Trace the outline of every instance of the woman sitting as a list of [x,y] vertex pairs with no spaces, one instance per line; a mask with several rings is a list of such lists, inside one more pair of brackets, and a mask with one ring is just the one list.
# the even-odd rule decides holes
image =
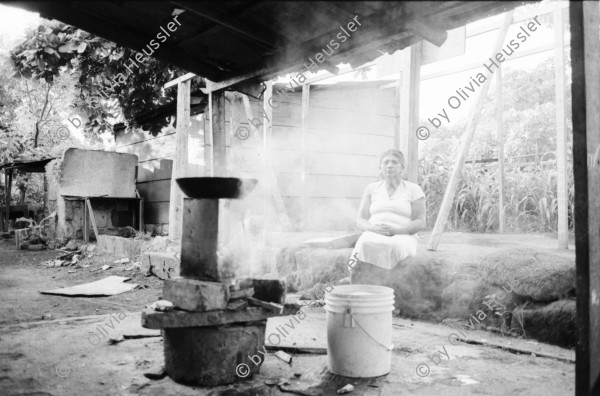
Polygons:
[[420,186],[402,179],[402,174],[405,168],[405,162],[403,154],[399,150],[391,149],[382,153],[380,159],[380,169],[382,180],[368,185],[362,198],[357,219],[357,225],[363,232],[357,242],[351,256],[359,261],[387,269],[393,269],[400,261],[417,254],[417,240],[415,234],[425,227],[426,212],[425,205],[425,196]]

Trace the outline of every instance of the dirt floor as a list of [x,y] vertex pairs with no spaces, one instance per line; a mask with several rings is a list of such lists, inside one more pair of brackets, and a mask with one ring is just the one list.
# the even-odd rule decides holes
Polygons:
[[[486,332],[467,331],[466,342],[457,342],[448,336],[456,331],[448,326],[395,318],[392,339],[393,344],[391,373],[382,378],[354,380],[326,373],[327,356],[321,352],[309,354],[295,354],[290,366],[269,353],[258,376],[232,386],[208,389],[177,384],[167,377],[160,380],[149,380],[142,374],[150,368],[163,363],[163,341],[158,332],[141,329],[140,311],[148,303],[156,300],[161,293],[162,282],[154,277],[145,277],[137,271],[124,271],[128,264],[112,264],[118,257],[106,257],[97,253],[83,260],[80,267],[45,267],[41,264],[60,255],[55,251],[30,252],[16,250],[13,240],[0,240],[0,297],[3,302],[0,308],[0,395],[163,395],[170,394],[193,395],[285,395],[278,386],[268,386],[265,381],[286,378],[291,385],[298,381],[305,394],[334,395],[336,390],[348,383],[355,384],[354,395],[574,395],[574,351],[530,341],[504,337]],[[138,289],[111,297],[87,298],[41,295],[39,291],[97,280],[109,275],[132,276],[130,282],[140,285]],[[323,308],[306,308],[308,320],[302,322],[286,341],[292,345],[310,338],[318,346],[326,346],[326,323]],[[141,337],[110,345],[106,340],[124,334],[136,334]],[[470,235],[470,239],[483,239],[484,244],[493,243],[486,237]],[[286,319],[269,319],[267,334],[278,320]],[[104,271],[98,269],[106,263],[115,267]],[[514,348],[528,353],[515,353],[508,350]],[[510,237],[503,243],[513,243]]]

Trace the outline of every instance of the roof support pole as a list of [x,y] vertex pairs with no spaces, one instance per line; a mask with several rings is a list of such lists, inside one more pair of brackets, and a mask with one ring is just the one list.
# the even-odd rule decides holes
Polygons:
[[420,79],[421,53],[421,43],[418,43],[404,50],[402,73],[396,86],[395,123],[394,146],[404,154],[406,167],[405,174],[407,180],[417,183],[418,179],[418,141],[415,131],[419,122],[419,101]]
[[6,232],[10,231],[10,210],[12,182],[13,169],[9,168],[5,168],[4,172],[5,174],[5,185],[6,189],[5,194],[5,229],[2,229]]
[[598,395],[600,391],[600,315],[600,199],[600,115],[600,69],[597,62],[600,57],[600,6],[598,2],[588,1],[584,2],[569,2],[571,42],[572,82],[573,159],[575,190],[575,227],[577,294],[577,330],[575,385],[576,396]]
[[558,216],[558,244],[560,249],[568,249],[568,198],[567,175],[567,145],[566,126],[565,73],[564,50],[564,25],[563,10],[556,2],[556,7],[553,15],[555,52],[554,57],[555,97],[556,132],[557,142],[556,162],[557,164],[557,184]]
[[[470,114],[466,130],[463,135],[462,144],[454,165],[435,224],[427,250],[436,250],[442,233],[443,233],[451,208],[452,208],[458,184],[461,178],[463,165],[468,153],[487,95],[492,78],[488,75],[487,80],[483,83]],[[511,9],[506,15],[502,27],[500,28],[495,46],[491,56],[492,57],[501,50],[509,27],[512,20],[513,12]]]
[[190,124],[190,88],[191,80],[187,80],[183,82],[178,82],[176,132],[175,141],[176,139],[170,188],[169,223],[169,238],[173,241],[180,241],[182,233],[183,193],[176,182],[176,178],[185,177],[187,173],[188,155],[188,139]]

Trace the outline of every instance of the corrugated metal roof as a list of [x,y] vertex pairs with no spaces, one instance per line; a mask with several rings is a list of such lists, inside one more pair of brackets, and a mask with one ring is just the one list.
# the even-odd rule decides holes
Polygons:
[[48,157],[50,158],[38,159],[17,159],[14,161],[2,164],[0,164],[0,170],[5,169],[18,169],[25,172],[40,173],[44,173],[46,165],[56,157]]

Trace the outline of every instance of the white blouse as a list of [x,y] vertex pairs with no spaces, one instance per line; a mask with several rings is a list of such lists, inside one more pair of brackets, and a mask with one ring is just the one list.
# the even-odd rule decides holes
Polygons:
[[385,181],[381,181],[369,184],[367,187],[371,194],[370,216],[369,220],[372,224],[383,223],[400,226],[404,226],[408,224],[412,221],[412,202],[418,199],[426,197],[420,186],[414,183],[402,180],[395,192],[389,197]]

